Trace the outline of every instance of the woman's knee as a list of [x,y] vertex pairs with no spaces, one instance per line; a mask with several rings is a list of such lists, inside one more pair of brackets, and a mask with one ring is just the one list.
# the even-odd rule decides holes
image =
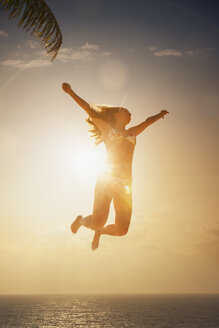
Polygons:
[[129,229],[129,224],[127,225],[118,225],[116,228],[118,236],[123,236],[127,234]]
[[104,227],[106,220],[106,219],[103,215],[99,214],[93,214],[92,217],[92,229],[95,230],[102,229],[100,228]]
[[120,236],[126,235],[128,232],[130,224],[131,218],[131,211],[125,211],[127,212],[123,212],[117,213],[115,222],[117,233]]

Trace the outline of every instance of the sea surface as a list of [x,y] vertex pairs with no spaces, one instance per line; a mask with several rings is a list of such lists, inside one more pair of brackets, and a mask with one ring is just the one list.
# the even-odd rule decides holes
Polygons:
[[102,327],[107,328],[126,327],[141,328],[139,327],[154,328],[219,328],[219,295],[31,295],[25,296],[0,296],[0,328],[47,328],[58,327],[62,328],[77,327]]

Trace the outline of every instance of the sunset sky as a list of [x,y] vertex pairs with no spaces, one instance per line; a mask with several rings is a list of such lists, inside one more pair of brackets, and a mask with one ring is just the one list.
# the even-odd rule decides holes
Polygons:
[[[56,59],[52,62],[41,45],[34,40],[29,33],[17,28],[17,21],[10,21],[0,7],[0,294],[53,293],[219,293],[219,157],[218,153],[219,121],[219,24],[217,1],[161,0],[46,0],[60,25],[63,36],[63,44]],[[61,88],[62,81],[70,83],[74,91],[87,101],[126,107],[132,112],[132,125],[137,124],[166,108],[171,113],[147,129],[138,137],[133,164],[133,216],[128,234],[123,237],[102,236],[99,249],[94,252],[90,249],[93,232],[82,227],[76,236],[71,234],[69,226],[78,214],[87,215],[92,212],[93,194],[96,177],[104,161],[104,146],[93,147],[89,139],[85,113]],[[114,212],[112,206],[109,222],[114,222]]]

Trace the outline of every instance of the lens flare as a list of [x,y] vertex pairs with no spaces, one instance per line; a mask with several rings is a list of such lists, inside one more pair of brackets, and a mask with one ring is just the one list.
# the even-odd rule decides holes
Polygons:
[[81,149],[77,151],[75,155],[73,165],[76,173],[86,179],[89,178],[87,177],[95,178],[99,175],[104,172],[105,168],[105,152],[101,149],[81,147]]

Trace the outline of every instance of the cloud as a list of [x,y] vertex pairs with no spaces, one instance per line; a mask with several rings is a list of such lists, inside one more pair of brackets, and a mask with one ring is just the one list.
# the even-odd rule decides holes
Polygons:
[[208,55],[214,51],[216,49],[212,48],[208,47],[209,48],[205,48],[199,49],[199,48],[188,50],[184,53],[191,56],[194,55],[204,55],[204,56]]
[[71,59],[76,60],[81,60],[90,59],[94,56],[93,55],[90,51],[84,50],[79,50],[77,51],[73,51],[70,57]]
[[21,68],[19,67],[22,63],[22,61],[20,60],[16,60],[11,59],[3,61],[0,63],[5,66],[9,66],[17,68]]
[[28,62],[25,62],[21,60],[8,59],[10,60],[7,60],[0,62],[2,65],[19,69],[23,69],[32,68],[41,67],[50,66],[51,64],[51,62],[47,60],[43,59],[35,59]]
[[25,42],[25,45],[30,48],[33,49],[37,48],[39,45],[36,41],[30,40],[29,40]]
[[86,49],[93,50],[98,50],[100,46],[99,45],[86,43],[86,44],[81,47],[81,49],[85,49],[88,50]]
[[26,68],[30,68],[41,67],[50,66],[51,64],[51,62],[47,60],[41,59],[35,59],[23,64],[23,67]]
[[[58,55],[56,59],[62,62],[73,61],[90,61],[94,60],[98,58],[108,57],[113,54],[109,51],[105,51],[101,50],[99,45],[95,44],[91,44],[87,42],[83,45],[74,49],[70,48],[64,48],[60,49]],[[5,66],[19,69],[23,69],[40,67],[51,66],[51,61],[47,59],[35,59],[27,61],[23,59],[28,56],[25,54],[23,54],[21,59],[8,59],[0,62],[1,65]],[[32,49],[38,48],[38,43],[31,40],[25,41],[25,45]],[[40,51],[36,51],[35,53],[37,57],[46,56],[46,50],[42,50]],[[20,55],[17,53],[12,55]]]
[[195,53],[195,51],[191,50],[187,51],[186,53],[190,55],[194,55]]
[[[64,54],[69,53],[73,50],[70,48],[62,48],[59,50],[59,54]],[[44,52],[43,51],[43,53],[44,53]]]
[[63,62],[66,62],[71,60],[78,61],[90,61],[95,59],[98,58],[110,56],[112,53],[108,51],[105,51],[101,50],[99,45],[95,44],[86,43],[80,47],[78,47],[74,49],[70,48],[66,48],[60,49],[57,59]]
[[97,55],[99,55],[99,57],[104,57],[113,55],[112,54],[112,52],[108,51],[103,51],[105,52],[101,52]]
[[3,30],[0,30],[0,36],[3,37],[8,37],[9,36],[7,32]]
[[181,57],[185,55],[193,56],[194,55],[206,54],[206,52],[211,52],[215,50],[214,48],[193,49],[192,49],[181,51],[180,51],[176,49],[171,49],[169,48],[165,49],[161,49],[151,46],[146,48],[148,49],[148,50],[154,53],[154,55],[160,57],[164,56]]
[[182,55],[183,54],[179,51],[174,49],[165,49],[163,50],[159,50],[154,52],[155,56],[170,56],[181,57]]
[[150,51],[154,51],[158,49],[159,48],[155,47],[151,46],[153,47],[148,47],[149,52]]
[[147,49],[150,51],[154,53],[154,55],[159,57],[164,56],[172,56],[179,57],[183,56],[183,53],[181,51],[174,49],[164,49],[162,50],[156,47],[152,46],[148,47]]

